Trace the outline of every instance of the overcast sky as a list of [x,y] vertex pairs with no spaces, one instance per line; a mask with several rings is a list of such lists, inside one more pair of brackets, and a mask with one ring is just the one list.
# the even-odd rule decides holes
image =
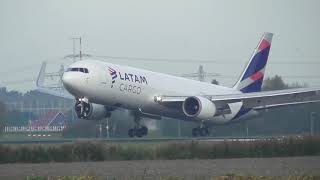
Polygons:
[[[115,63],[128,65],[166,73],[175,74],[195,72],[200,64],[204,65],[205,71],[220,73],[222,77],[216,77],[222,84],[231,85],[236,79],[222,78],[225,75],[238,76],[242,70],[262,34],[267,31],[275,33],[267,70],[267,77],[277,74],[285,76],[301,75],[318,76],[319,78],[303,79],[287,78],[287,82],[306,82],[310,85],[320,85],[320,46],[320,10],[320,0],[220,0],[100,0],[50,0],[0,0],[0,84],[6,85],[11,89],[25,91],[35,88],[35,82],[30,81],[37,77],[42,61],[49,60],[51,70],[59,69],[59,63],[69,64],[70,60],[61,60],[66,55],[72,53],[72,37],[79,36],[83,37],[85,53],[100,56],[112,56],[169,59],[187,61],[184,59],[195,60],[191,62],[151,62],[128,60],[122,60],[106,58],[105,60]],[[211,63],[199,62],[193,62],[198,61],[212,61]],[[23,83],[14,83],[14,81],[26,81]]]

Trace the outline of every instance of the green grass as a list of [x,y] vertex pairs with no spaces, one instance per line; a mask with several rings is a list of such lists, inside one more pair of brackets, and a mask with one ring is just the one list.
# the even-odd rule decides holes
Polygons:
[[[255,176],[250,176],[230,175],[224,175],[226,176],[208,177],[196,177],[192,179],[197,180],[202,180],[206,179],[219,180],[320,180],[320,176],[299,176],[279,177],[275,177]],[[117,180],[117,178],[107,178],[88,176],[65,176],[63,177],[26,177],[25,180]],[[146,179],[165,180],[183,180],[187,178],[179,177],[156,177],[154,178],[148,178]],[[144,177],[133,177],[130,179],[135,180],[143,180],[146,178]]]
[[320,155],[320,136],[314,137],[307,136],[302,138],[297,138],[293,137],[278,140],[278,139],[259,140],[244,142],[239,141],[209,142],[203,142],[195,141],[168,143],[152,144],[120,144],[100,142],[86,141],[62,144],[47,144],[43,145],[39,144],[15,145],[0,145],[0,163],[16,163],[20,162],[27,163],[58,162],[94,161],[123,160],[162,160],[185,159],[205,159],[228,158],[261,157],[277,157],[300,156],[305,156]]

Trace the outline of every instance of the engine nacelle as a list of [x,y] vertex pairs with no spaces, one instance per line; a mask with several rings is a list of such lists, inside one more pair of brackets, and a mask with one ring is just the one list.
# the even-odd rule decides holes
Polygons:
[[212,119],[215,115],[217,111],[216,105],[208,99],[200,96],[191,96],[193,97],[188,97],[183,103],[182,108],[184,113],[187,117],[196,118],[200,120],[208,120]]
[[84,102],[85,101],[78,101],[75,105],[75,111],[78,117],[79,118],[89,120],[101,120],[101,119],[106,117],[107,116],[109,112],[107,110],[104,105],[97,104]]

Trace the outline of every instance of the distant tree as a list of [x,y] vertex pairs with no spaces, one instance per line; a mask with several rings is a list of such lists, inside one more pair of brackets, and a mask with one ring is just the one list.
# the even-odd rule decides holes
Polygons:
[[167,136],[176,137],[178,136],[178,124],[176,120],[171,118],[162,118],[162,120],[158,122],[158,126],[161,131],[161,133],[163,136]]
[[284,82],[281,76],[276,75],[276,76],[270,78],[269,76],[264,82],[263,85],[263,89],[264,91],[277,90],[287,89],[289,88],[288,84],[284,83]]
[[[126,110],[116,110],[111,113],[112,114],[109,122],[110,136],[113,137],[128,137],[128,131],[129,129],[134,127],[135,126],[134,119],[133,115],[128,111]],[[104,133],[105,137],[106,135],[106,130]]]
[[97,124],[95,121],[91,121],[78,119],[66,128],[63,131],[62,136],[68,138],[92,138],[97,137]]
[[215,79],[214,78],[211,82],[211,84],[219,85],[219,82]]
[[[161,132],[161,135],[169,137],[178,137],[180,132],[181,137],[191,137],[192,135],[192,128],[194,128],[198,126],[199,125],[193,122],[183,121],[182,121],[178,119],[168,118],[162,118],[162,120],[158,122],[158,125]],[[179,129],[180,127],[180,131]]]
[[0,102],[0,127],[1,131],[0,132],[1,134],[2,130],[5,125],[5,119],[7,118],[5,118],[7,110],[6,111],[6,107],[4,103]]
[[4,118],[5,112],[6,114],[6,107],[4,103],[2,102],[0,102],[0,119]]
[[307,83],[301,84],[297,82],[291,84],[290,83],[289,88],[301,88],[308,87],[308,84]]

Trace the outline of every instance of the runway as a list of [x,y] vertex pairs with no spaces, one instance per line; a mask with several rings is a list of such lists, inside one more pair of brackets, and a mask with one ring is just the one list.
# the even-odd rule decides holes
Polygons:
[[149,179],[159,179],[159,177],[182,177],[186,179],[195,179],[195,177],[203,177],[209,179],[210,177],[224,175],[232,173],[239,175],[266,176],[287,176],[310,175],[320,175],[320,156],[315,156],[311,157],[300,157],[278,158],[252,158],[230,159],[200,160],[166,160],[120,161],[92,162],[57,163],[29,164],[0,164],[0,179],[21,179],[21,177],[31,176],[73,176],[86,175],[110,178],[122,178],[126,179],[131,178],[139,178],[143,177]]
[[280,139],[284,137],[264,136],[260,136],[258,137],[198,137],[194,138],[194,137],[171,138],[108,138],[110,139],[104,138],[88,138],[82,139],[77,138],[73,139],[67,138],[26,138],[12,139],[14,138],[6,139],[0,139],[0,144],[50,144],[69,143],[85,141],[90,141],[116,143],[151,143],[172,142],[195,141],[208,142],[212,142],[235,141],[252,141],[256,140],[273,139]]

